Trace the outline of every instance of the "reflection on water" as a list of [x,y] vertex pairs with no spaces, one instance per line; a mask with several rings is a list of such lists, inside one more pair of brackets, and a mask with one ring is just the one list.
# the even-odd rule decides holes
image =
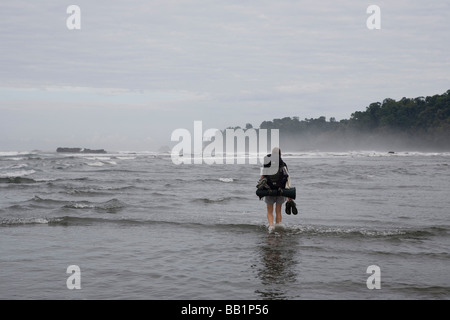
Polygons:
[[262,287],[254,292],[259,295],[261,299],[282,300],[291,298],[288,294],[288,288],[294,286],[297,280],[297,263],[295,256],[297,249],[297,238],[292,234],[286,231],[266,235],[258,249],[260,256],[260,260],[258,264],[253,266],[256,270],[257,276],[261,281]]

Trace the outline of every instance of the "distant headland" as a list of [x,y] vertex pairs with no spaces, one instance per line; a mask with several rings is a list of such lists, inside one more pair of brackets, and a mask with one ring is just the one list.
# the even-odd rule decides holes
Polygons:
[[[259,129],[278,129],[280,133],[280,145],[283,150],[295,151],[314,150],[328,150],[332,151],[347,150],[395,150],[450,151],[450,89],[442,94],[424,97],[408,98],[404,97],[397,101],[388,97],[381,102],[374,102],[367,106],[365,111],[356,111],[352,113],[350,119],[344,119],[337,121],[334,117],[330,117],[328,122],[325,116],[301,120],[299,116],[281,118],[270,121],[264,121],[260,124]],[[252,123],[246,123],[245,129],[253,128]],[[229,129],[238,129],[241,127],[229,127]]]
[[94,150],[85,148],[72,148],[62,147],[58,147],[56,151],[56,152],[63,153],[84,153],[97,154],[101,154],[108,153],[103,149],[98,149]]

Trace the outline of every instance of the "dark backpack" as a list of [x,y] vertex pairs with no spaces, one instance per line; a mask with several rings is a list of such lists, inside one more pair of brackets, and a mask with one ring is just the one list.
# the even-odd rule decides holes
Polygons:
[[283,162],[283,165],[279,167],[279,169],[277,173],[273,175],[269,175],[265,176],[267,179],[267,183],[270,187],[272,189],[284,189],[286,185],[288,179],[288,175],[285,164]]

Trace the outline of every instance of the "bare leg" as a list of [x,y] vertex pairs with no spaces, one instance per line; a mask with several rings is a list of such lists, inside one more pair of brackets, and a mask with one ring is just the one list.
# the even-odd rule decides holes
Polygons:
[[275,210],[276,212],[276,224],[281,223],[282,219],[281,208],[282,210],[282,204],[278,204],[277,202]]
[[269,224],[269,226],[273,226],[273,204],[267,204],[267,216]]

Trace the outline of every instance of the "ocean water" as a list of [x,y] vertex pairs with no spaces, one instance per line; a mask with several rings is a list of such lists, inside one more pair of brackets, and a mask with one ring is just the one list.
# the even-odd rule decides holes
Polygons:
[[[297,194],[298,215],[283,214],[283,226],[268,234],[265,204],[254,194],[260,171],[258,165],[174,165],[168,154],[124,152],[98,155],[79,154],[75,155],[35,151],[34,152],[0,152],[0,299],[235,299],[450,299],[450,293],[450,192],[450,153],[402,152],[393,154],[374,152],[321,153],[317,152],[285,154],[283,158],[288,165]],[[79,266],[78,282],[80,289],[69,290],[67,268],[73,265]],[[368,268],[375,265],[380,272],[372,274]],[[380,289],[368,289],[375,282],[375,275]]]

